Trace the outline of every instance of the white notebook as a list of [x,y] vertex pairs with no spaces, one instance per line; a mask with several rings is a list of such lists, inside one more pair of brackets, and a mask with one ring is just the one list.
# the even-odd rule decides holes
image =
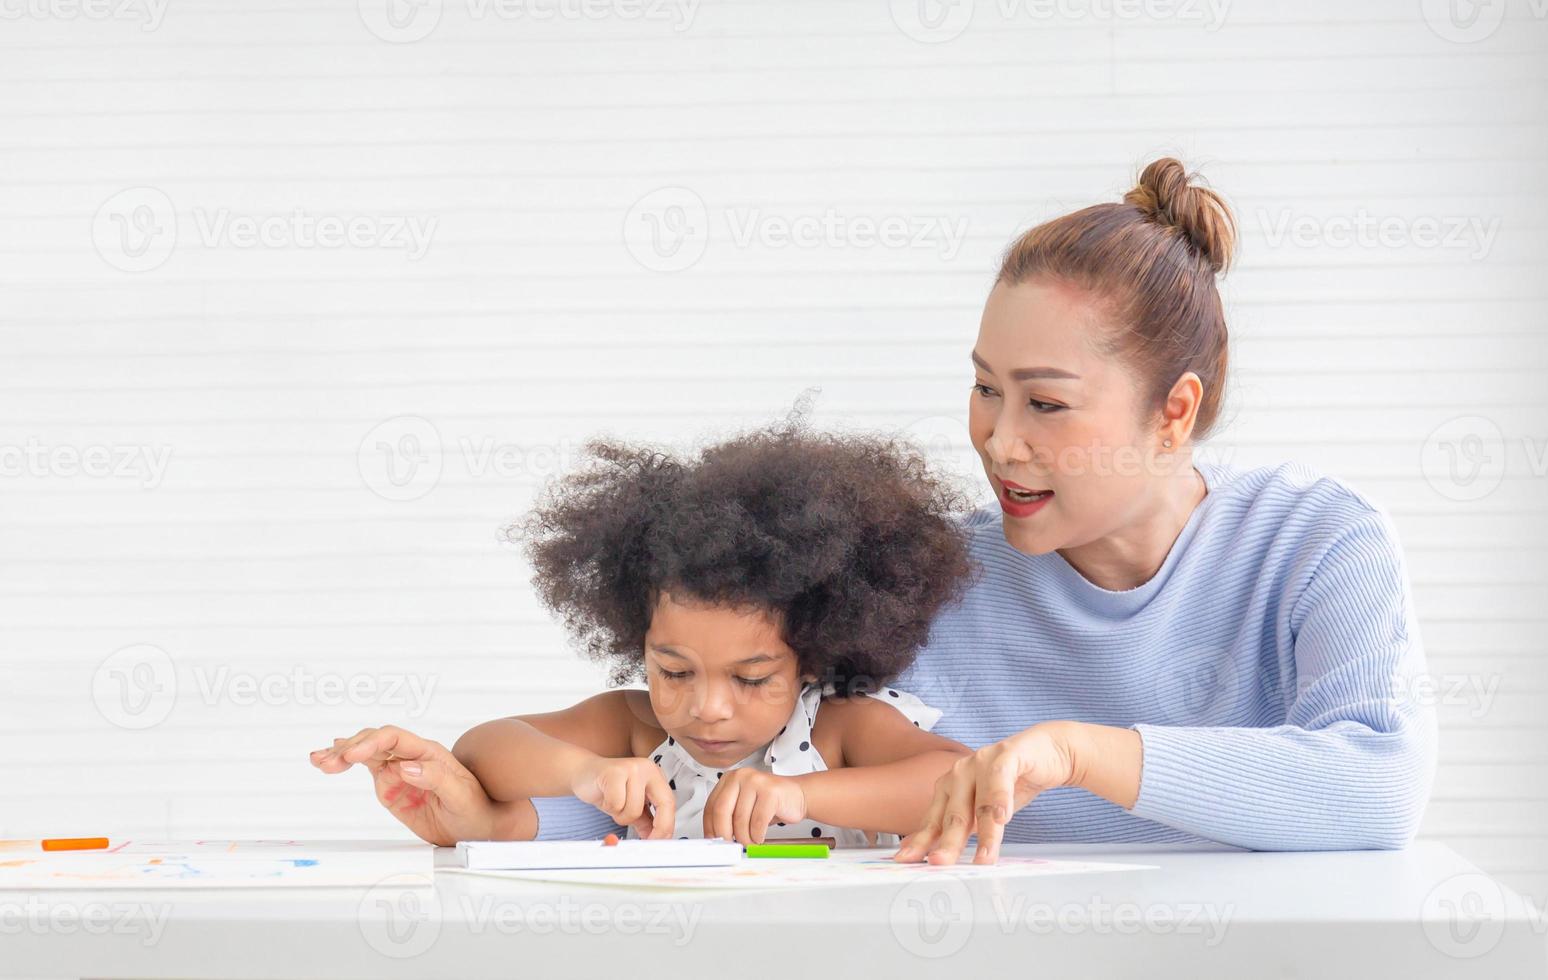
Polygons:
[[624,839],[610,846],[599,841],[465,841],[457,844],[458,864],[470,870],[546,870],[600,868],[675,868],[728,866],[740,864],[744,858],[743,847],[736,842],[716,839],[658,840]]

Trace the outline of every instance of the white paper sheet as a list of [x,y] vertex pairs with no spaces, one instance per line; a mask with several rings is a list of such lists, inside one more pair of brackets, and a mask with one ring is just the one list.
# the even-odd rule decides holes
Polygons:
[[427,885],[433,872],[433,846],[411,841],[186,840],[182,841],[111,840],[108,850],[43,852],[37,841],[0,841],[0,890],[139,888],[183,888],[372,886],[393,875],[422,876]]

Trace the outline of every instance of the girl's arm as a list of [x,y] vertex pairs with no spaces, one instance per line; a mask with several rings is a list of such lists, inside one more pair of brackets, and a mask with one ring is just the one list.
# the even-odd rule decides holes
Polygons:
[[618,824],[632,824],[643,837],[662,837],[671,835],[675,817],[675,797],[657,766],[637,756],[656,730],[646,691],[614,691],[598,695],[562,711],[499,719],[472,728],[453,746],[453,754],[476,777],[491,800],[516,804],[520,828],[530,837],[540,830],[532,798],[573,796],[597,808]]
[[[453,753],[478,779],[491,799],[498,801],[572,795],[575,775],[594,759],[631,757],[637,716],[631,703],[631,694],[644,692],[613,691],[593,696],[569,708],[558,711],[496,719],[476,726],[462,735],[453,746]],[[647,699],[643,710],[650,711]]]
[[824,701],[814,726],[813,739],[830,767],[827,771],[790,777],[800,784],[805,796],[808,819],[853,828],[903,834],[920,827],[931,801],[936,780],[950,770],[957,759],[973,754],[969,747],[918,728],[897,709],[872,697]]

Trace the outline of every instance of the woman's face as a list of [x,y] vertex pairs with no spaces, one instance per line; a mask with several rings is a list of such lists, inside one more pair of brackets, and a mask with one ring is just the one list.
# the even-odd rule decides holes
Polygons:
[[773,740],[789,720],[802,687],[797,654],[783,640],[777,623],[767,614],[675,599],[664,592],[659,599],[645,638],[645,658],[651,701],[658,723],[702,765],[727,768]]
[[[1007,541],[1021,552],[1035,554],[1080,547],[1139,521],[1152,482],[1158,478],[1159,414],[1155,429],[1143,428],[1139,379],[1120,361],[1097,346],[1106,329],[1099,310],[1082,292],[1066,286],[1030,281],[1015,285],[997,284],[987,299],[973,353],[975,383],[970,398],[969,424],[971,439],[1000,502]],[[1042,496],[1012,493],[1015,485]]]

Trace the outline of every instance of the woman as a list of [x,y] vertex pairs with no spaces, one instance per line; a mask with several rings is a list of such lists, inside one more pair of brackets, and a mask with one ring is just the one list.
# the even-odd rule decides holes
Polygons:
[[1264,849],[1400,847],[1417,829],[1434,772],[1434,712],[1394,697],[1424,665],[1407,576],[1394,532],[1383,512],[1348,488],[1292,465],[1240,472],[1193,462],[1189,447],[1207,436],[1220,414],[1228,337],[1214,277],[1228,266],[1236,237],[1229,209],[1213,191],[1191,185],[1180,162],[1163,158],[1147,167],[1123,203],[1093,206],[1032,229],[1010,247],[985,309],[972,358],[977,373],[969,413],[971,436],[1004,513],[998,528],[981,512],[973,552],[989,572],[964,603],[935,620],[932,642],[902,684],[940,702],[930,682],[967,684],[935,731],[981,749],[940,780],[924,827],[904,840],[897,859],[954,862],[975,829],[978,861],[993,861],[1001,840],[1213,841]]
[[[975,861],[994,861],[1001,841],[1214,841],[1262,850],[1402,847],[1417,829],[1433,776],[1435,721],[1427,706],[1396,697],[1424,667],[1408,578],[1394,532],[1384,512],[1341,483],[1290,465],[1243,471],[1193,460],[1192,449],[1218,421],[1227,366],[1227,331],[1215,280],[1231,261],[1236,228],[1226,204],[1170,158],[1151,163],[1122,203],[1092,206],[1035,227],[1011,244],[989,297],[971,355],[970,434],[999,503],[969,518],[973,556],[983,571],[964,599],[934,619],[929,642],[898,685],[946,712],[933,731],[978,749],[938,781],[924,826],[903,840],[897,859],[955,862],[976,831]],[[541,838],[599,836],[613,827],[599,812],[572,799],[535,800]],[[459,768],[446,750],[403,733],[395,757],[430,759],[420,788]]]

